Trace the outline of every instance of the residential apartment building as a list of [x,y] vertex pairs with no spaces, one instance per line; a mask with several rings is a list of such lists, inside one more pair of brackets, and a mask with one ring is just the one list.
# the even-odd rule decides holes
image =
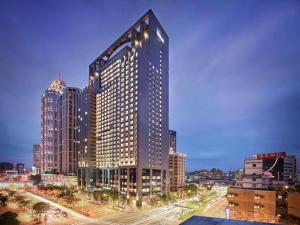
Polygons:
[[170,191],[175,192],[179,192],[183,190],[185,183],[186,162],[186,155],[181,153],[170,153],[169,156],[169,166],[170,186]]
[[271,183],[271,176],[267,174],[264,173],[263,168],[263,160],[261,159],[248,159],[244,161],[244,175],[242,179],[242,186],[243,188],[247,188],[262,189],[262,188],[266,189],[270,187]]
[[65,87],[65,84],[63,80],[58,79],[52,81],[48,88],[41,97],[41,172],[52,171],[57,171],[58,167],[58,158],[57,151],[58,143],[57,138],[58,140],[57,117],[58,117],[57,112],[57,101],[59,96],[63,91]]
[[78,115],[79,99],[80,89],[72,87],[65,87],[63,91],[59,96],[57,102],[57,114],[58,116],[57,120],[58,138],[58,153],[57,157],[58,163],[58,173],[66,175],[77,175],[78,154],[79,136],[78,131],[79,127],[78,122]]
[[227,192],[227,196],[229,213],[229,219],[251,221],[274,223],[278,222],[276,211],[276,192],[267,190],[258,190],[235,188],[229,188]]
[[[94,61],[89,66],[89,87],[93,88],[96,94],[96,169],[96,186],[108,188],[115,188],[126,194],[127,199],[141,206],[143,201],[147,201],[151,195],[168,192],[168,178],[169,124],[168,116],[169,110],[169,56],[168,37],[165,31],[151,10],[150,10]],[[92,141],[87,138],[87,142]]]

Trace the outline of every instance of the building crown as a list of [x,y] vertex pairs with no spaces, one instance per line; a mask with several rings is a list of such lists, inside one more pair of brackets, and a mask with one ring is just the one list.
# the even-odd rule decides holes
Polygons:
[[48,87],[49,92],[50,91],[54,91],[59,92],[63,91],[63,90],[66,86],[64,81],[60,79],[55,79],[55,81],[54,79]]

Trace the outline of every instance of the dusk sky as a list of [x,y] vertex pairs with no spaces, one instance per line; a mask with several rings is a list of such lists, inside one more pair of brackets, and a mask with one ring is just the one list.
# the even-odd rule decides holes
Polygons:
[[178,150],[187,154],[187,170],[216,167],[227,170],[242,167],[244,159],[254,154],[281,151],[296,155],[300,161],[300,1],[149,1],[96,1],[86,0],[80,1],[70,0],[58,1],[0,0],[0,79],[0,161],[24,162],[28,168],[32,162],[32,144],[40,143],[40,97],[51,81],[58,77],[59,72],[68,86],[83,87],[87,85],[88,75],[88,65],[148,10],[152,9],[168,33],[170,40],[170,128],[176,130]]

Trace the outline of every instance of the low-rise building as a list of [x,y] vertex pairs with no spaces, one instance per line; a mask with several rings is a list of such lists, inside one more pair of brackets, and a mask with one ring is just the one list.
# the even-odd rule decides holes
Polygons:
[[270,223],[274,223],[278,222],[277,220],[276,207],[276,192],[267,190],[259,190],[236,188],[229,188],[227,194],[229,214],[229,218],[232,219],[250,221],[266,222]]
[[289,192],[288,195],[288,214],[296,217],[300,218],[300,193],[298,192]]
[[6,177],[17,177],[18,175],[18,171],[16,170],[7,170],[5,171]]

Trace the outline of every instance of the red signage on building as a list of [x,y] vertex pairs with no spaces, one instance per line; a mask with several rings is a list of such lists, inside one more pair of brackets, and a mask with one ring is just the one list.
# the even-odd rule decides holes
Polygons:
[[260,154],[257,155],[257,159],[261,159],[276,158],[284,158],[286,156],[286,152],[276,152],[276,153]]

